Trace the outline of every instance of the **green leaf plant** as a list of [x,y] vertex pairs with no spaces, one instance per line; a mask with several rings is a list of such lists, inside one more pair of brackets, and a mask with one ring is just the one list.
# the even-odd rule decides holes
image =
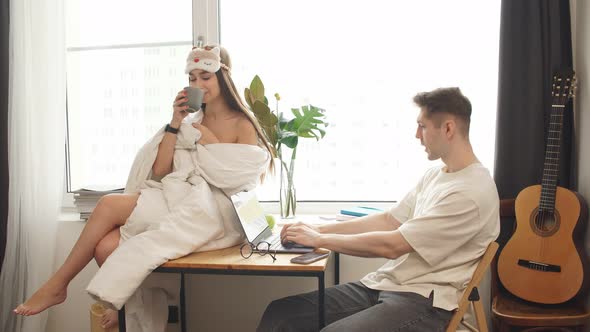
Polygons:
[[293,179],[293,175],[299,138],[315,138],[317,142],[325,136],[328,124],[325,120],[325,110],[312,105],[305,105],[299,108],[291,108],[292,117],[287,118],[279,110],[280,95],[275,93],[276,106],[275,110],[271,110],[268,99],[265,95],[265,86],[257,74],[251,82],[250,87],[245,89],[244,96],[247,103],[259,122],[273,149],[281,165],[281,217],[294,217],[296,209],[296,200]]

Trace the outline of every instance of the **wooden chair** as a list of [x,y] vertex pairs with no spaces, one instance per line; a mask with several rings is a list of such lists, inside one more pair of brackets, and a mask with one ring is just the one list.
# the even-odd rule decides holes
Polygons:
[[[492,288],[491,293],[492,297],[491,316],[495,331],[501,332],[518,331],[587,331],[590,319],[590,310],[585,306],[584,299],[576,299],[559,305],[545,305],[533,303],[517,298],[508,292],[500,283],[497,272],[497,258],[491,263],[492,281]],[[514,199],[509,200],[501,200],[500,214],[501,218],[501,233],[498,241],[502,247],[507,242],[514,230],[515,214]]]
[[[460,324],[472,331],[487,332],[487,322],[482,304],[477,287],[492,261],[499,246],[497,242],[492,242],[488,247],[476,269],[470,282],[467,287],[451,320],[447,328],[446,332],[454,332]],[[476,320],[477,327],[475,327],[463,320],[465,314],[469,308],[471,303]]]

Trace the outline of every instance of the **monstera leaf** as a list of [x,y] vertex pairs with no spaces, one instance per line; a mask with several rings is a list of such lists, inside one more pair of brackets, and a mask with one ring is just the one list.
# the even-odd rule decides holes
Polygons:
[[318,140],[324,137],[326,132],[320,126],[326,127],[327,123],[324,122],[325,114],[325,110],[311,105],[301,107],[301,110],[293,107],[292,112],[295,117],[291,122],[291,131],[297,132],[297,136],[308,138],[315,138]]

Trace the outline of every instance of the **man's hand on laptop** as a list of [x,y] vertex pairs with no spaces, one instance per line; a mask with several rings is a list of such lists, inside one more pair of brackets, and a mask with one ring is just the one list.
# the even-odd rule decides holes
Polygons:
[[296,223],[284,225],[281,231],[281,241],[284,247],[292,246],[294,242],[295,243],[311,247],[317,248],[319,240],[320,235],[319,228],[316,226],[308,224],[301,222]]

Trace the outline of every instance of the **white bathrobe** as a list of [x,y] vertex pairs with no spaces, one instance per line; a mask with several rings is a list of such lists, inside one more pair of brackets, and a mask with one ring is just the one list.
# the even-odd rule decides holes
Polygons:
[[[141,193],[136,206],[124,226],[120,227],[121,239],[119,247],[111,254],[88,285],[87,290],[93,298],[119,309],[126,303],[146,278],[155,268],[169,260],[181,257],[190,253],[226,248],[244,241],[244,235],[228,195],[255,188],[269,161],[269,153],[261,147],[242,144],[215,144],[201,145],[196,143],[200,137],[200,132],[189,123],[183,123],[177,136],[173,164],[173,171],[158,182],[152,178],[151,170],[164,132],[163,128],[141,148],[133,164],[126,187],[125,193]],[[126,306],[126,313],[141,311],[149,315],[150,308],[137,308],[150,302],[162,302],[162,293],[145,293],[145,285]],[[200,121],[201,117],[199,113],[195,121]]]

